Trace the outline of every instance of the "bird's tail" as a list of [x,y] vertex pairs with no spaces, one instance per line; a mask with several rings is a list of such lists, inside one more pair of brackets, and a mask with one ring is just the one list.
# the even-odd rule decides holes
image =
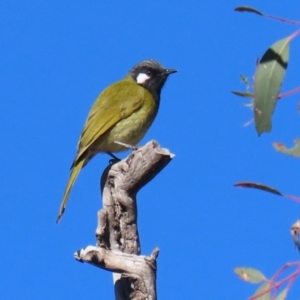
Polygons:
[[57,223],[59,222],[65,210],[72,187],[78,175],[84,164],[85,160],[86,159],[81,159],[77,164],[73,166],[64,194],[62,202],[60,206],[58,216],[56,222]]

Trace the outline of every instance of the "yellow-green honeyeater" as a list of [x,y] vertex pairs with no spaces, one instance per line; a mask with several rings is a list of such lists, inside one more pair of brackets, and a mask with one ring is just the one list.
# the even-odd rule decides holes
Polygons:
[[117,82],[106,88],[98,97],[94,103],[90,111],[86,121],[77,146],[77,154],[71,166],[71,172],[62,200],[57,219],[58,223],[64,212],[71,189],[80,171],[89,161],[94,156],[100,152],[118,152],[127,149],[123,146],[113,142],[118,141],[132,145],[136,145],[144,136],[155,118],[159,107],[161,90],[168,76],[178,70],[164,68],[161,64],[154,60],[145,60],[134,66],[129,72],[124,79]]

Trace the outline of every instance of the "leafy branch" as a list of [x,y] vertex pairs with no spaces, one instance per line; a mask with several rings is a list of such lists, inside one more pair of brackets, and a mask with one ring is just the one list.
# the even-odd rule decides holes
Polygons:
[[[277,100],[287,96],[292,95],[300,91],[300,86],[288,92],[279,95],[289,60],[290,42],[300,34],[300,28],[289,36],[278,41],[271,45],[265,52],[256,66],[256,71],[254,77],[254,84],[250,86],[248,81],[244,81],[247,85],[247,89],[252,88],[254,92],[245,92],[233,91],[234,94],[239,96],[252,98],[252,103],[256,130],[259,136],[265,132],[270,132],[272,128],[272,116],[274,112]],[[254,8],[246,6],[242,6],[235,8],[235,11],[242,12],[249,12],[266,17],[292,24],[300,24],[300,22],[292,21],[265,14]]]
[[[288,92],[280,93],[281,88],[287,68],[289,60],[290,42],[300,34],[300,28],[289,36],[282,39],[274,43],[266,50],[261,59],[257,62],[253,85],[245,76],[240,75],[241,79],[246,85],[246,92],[232,91],[233,94],[242,97],[251,98],[250,103],[244,105],[252,108],[254,116],[255,127],[259,136],[263,133],[272,131],[272,117],[278,100],[297,93],[300,91],[300,86]],[[292,262],[286,264],[277,271],[271,279],[267,279],[265,275],[260,271],[256,269],[243,267],[234,269],[234,272],[243,280],[253,284],[261,284],[254,294],[248,299],[253,300],[284,300],[294,283],[300,272],[300,262]],[[267,185],[253,182],[240,182],[233,185],[237,187],[253,188],[274,194],[300,203],[300,198],[292,195],[287,195],[282,193],[278,190]],[[253,13],[257,15],[294,25],[300,25],[300,21],[293,21],[271,15],[265,14],[254,8],[246,6],[240,6],[233,9],[238,12],[246,12]],[[300,139],[294,139],[295,146],[291,148],[287,148],[283,143],[273,143],[273,147],[279,152],[300,158]],[[300,231],[300,219],[291,226],[291,234],[295,245],[300,252],[300,243],[299,239]],[[292,268],[296,269],[283,278],[283,273]]]

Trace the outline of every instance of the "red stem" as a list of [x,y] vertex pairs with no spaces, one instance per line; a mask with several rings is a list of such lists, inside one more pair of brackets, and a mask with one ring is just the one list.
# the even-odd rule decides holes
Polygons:
[[300,87],[298,87],[290,91],[283,93],[278,96],[278,99],[280,99],[284,97],[289,96],[298,92],[300,92]]
[[283,195],[285,198],[295,201],[298,203],[300,203],[300,198],[296,197],[292,195]]
[[286,23],[288,23],[294,25],[299,25],[300,23],[299,21],[297,21],[289,20],[274,16],[265,14],[263,16],[273,19]]
[[286,269],[292,266],[299,266],[300,264],[300,262],[292,262],[286,264],[278,270],[272,278],[270,282],[272,286],[268,289],[258,294],[253,297],[250,297],[249,300],[253,300],[257,299],[263,295],[275,289],[279,289],[281,285],[287,281],[293,281],[288,283],[288,289],[290,289],[295,280],[297,275],[299,275],[300,271],[300,267],[298,267],[298,269],[290,275],[283,279],[277,283],[274,283],[274,280]]

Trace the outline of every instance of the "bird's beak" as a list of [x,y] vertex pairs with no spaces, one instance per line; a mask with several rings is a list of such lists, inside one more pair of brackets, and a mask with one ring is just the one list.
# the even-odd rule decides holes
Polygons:
[[169,75],[170,74],[178,72],[178,70],[174,69],[166,69],[164,73],[165,74]]

